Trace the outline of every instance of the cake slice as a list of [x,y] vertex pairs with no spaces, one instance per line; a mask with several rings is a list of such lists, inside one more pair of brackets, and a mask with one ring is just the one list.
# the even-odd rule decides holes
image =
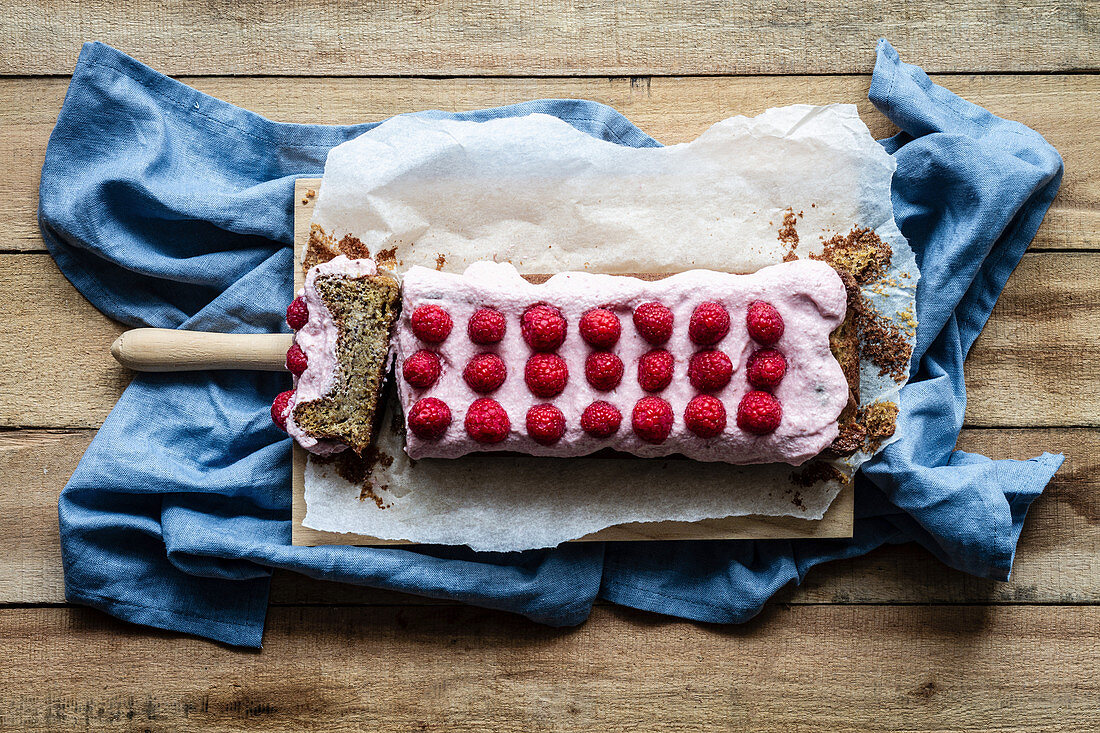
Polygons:
[[360,454],[371,445],[385,372],[391,334],[400,304],[399,285],[392,277],[377,274],[375,263],[369,259],[351,259],[341,255],[315,265],[309,270],[301,293],[288,310],[288,323],[296,329],[294,344],[288,353],[287,366],[295,375],[294,387],[283,406],[276,405],[272,413],[285,421],[286,430],[306,449],[321,455],[331,455],[349,447]]

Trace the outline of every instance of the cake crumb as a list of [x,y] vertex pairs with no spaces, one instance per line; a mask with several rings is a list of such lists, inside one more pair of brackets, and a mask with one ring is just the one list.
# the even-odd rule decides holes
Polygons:
[[789,262],[799,259],[795,252],[799,243],[799,237],[796,227],[798,218],[801,214],[796,215],[793,210],[793,207],[788,207],[784,214],[782,225],[778,231],[778,241],[786,247],[787,251],[783,258],[783,262]]
[[442,271],[446,263],[446,257],[444,253],[438,253],[436,257],[435,266],[436,271]]
[[864,299],[857,314],[857,325],[859,330],[861,349],[861,357],[866,358],[879,368],[879,376],[889,375],[893,380],[899,383],[904,382],[908,375],[912,347],[905,333],[895,324],[881,315]]
[[820,482],[835,481],[845,486],[852,480],[833,465],[824,461],[817,460],[810,463],[800,471],[791,474],[790,479],[795,486],[810,487]]
[[379,509],[386,509],[393,505],[386,502],[378,492],[387,490],[388,486],[382,485],[374,486],[369,477],[375,466],[389,467],[393,462],[393,458],[371,445],[362,457],[352,450],[345,450],[324,462],[331,462],[337,475],[352,484],[360,485],[360,500],[372,499]]
[[309,237],[303,258],[303,269],[307,271],[317,265],[331,260],[339,254],[338,245],[334,238],[326,233],[323,228],[316,224],[311,224]]
[[370,257],[370,251],[360,239],[349,234],[341,239],[338,245],[339,251],[350,259],[364,259]]
[[918,322],[915,316],[912,302],[904,309],[896,312],[896,317],[906,331],[911,335],[915,334],[918,324]]
[[375,257],[376,264],[380,267],[392,268],[396,266],[397,262],[396,253],[397,247],[396,246],[389,248],[380,250]]
[[887,401],[878,401],[860,410],[859,420],[865,427],[868,434],[869,452],[876,451],[883,441],[893,436],[896,429],[896,421],[898,413],[898,404]]
[[813,258],[824,260],[835,268],[844,270],[852,274],[861,286],[881,279],[889,266],[892,258],[892,249],[873,230],[854,226],[847,235],[836,235],[826,241],[822,253]]

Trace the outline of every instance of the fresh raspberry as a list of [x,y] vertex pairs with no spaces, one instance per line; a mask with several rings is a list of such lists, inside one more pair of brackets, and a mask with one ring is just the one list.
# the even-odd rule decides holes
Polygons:
[[738,407],[736,420],[738,427],[747,432],[761,435],[770,433],[777,429],[782,419],[782,409],[778,399],[766,392],[753,390],[747,393],[741,400]]
[[503,384],[507,375],[507,370],[505,364],[501,358],[494,354],[484,353],[476,356],[468,363],[463,373],[464,379],[470,388],[476,392],[486,394],[493,392]]
[[452,421],[452,414],[448,405],[442,400],[432,397],[426,397],[417,401],[410,410],[407,420],[408,425],[414,435],[422,439],[429,440],[438,439],[444,435]]
[[672,335],[674,317],[670,309],[658,302],[648,302],[640,305],[634,310],[633,319],[636,330],[646,341],[653,345],[660,345],[666,343]]
[[539,397],[547,398],[556,396],[564,390],[569,376],[567,363],[561,357],[555,354],[538,353],[531,356],[526,363],[525,372],[525,381],[531,392]]
[[638,366],[638,381],[643,390],[650,392],[657,392],[662,390],[670,384],[673,374],[674,358],[668,351],[661,349],[656,349],[648,352],[639,359]]
[[619,318],[609,310],[601,308],[597,308],[588,311],[582,317],[579,324],[579,329],[583,339],[592,347],[598,349],[606,349],[612,347],[618,342],[621,332],[621,326]]
[[467,412],[465,419],[465,428],[468,435],[477,442],[490,444],[502,442],[508,435],[511,428],[509,417],[503,407],[493,399],[487,398],[480,398],[472,403]]
[[452,318],[447,311],[438,305],[423,305],[416,308],[413,312],[410,319],[413,333],[419,339],[425,342],[435,344],[442,343],[449,335],[453,326]]
[[272,404],[270,412],[272,420],[277,427],[286,432],[286,423],[289,412],[288,408],[290,399],[293,394],[293,390],[288,390],[277,395]]
[[750,337],[762,345],[769,346],[776,344],[782,336],[784,331],[784,321],[778,311],[769,303],[762,301],[755,301],[749,305],[746,318],[746,324]]
[[670,434],[673,422],[673,413],[670,404],[661,398],[653,396],[642,397],[635,405],[632,414],[632,426],[635,433],[642,440],[649,443],[658,444],[662,443]]
[[558,309],[548,305],[535,305],[526,310],[521,319],[521,329],[524,340],[533,351],[546,352],[555,350],[563,343],[566,333],[566,321]]
[[293,330],[298,330],[305,326],[308,320],[308,307],[302,297],[296,297],[288,307],[286,313],[286,322]]
[[545,445],[551,445],[561,439],[565,431],[565,422],[563,414],[560,409],[551,404],[536,404],[529,409],[526,416],[526,428],[529,436],[538,443]]
[[786,373],[787,363],[783,354],[775,348],[755,350],[749,357],[746,368],[748,381],[753,386],[759,389],[773,389],[779,385]]
[[287,353],[285,363],[287,369],[296,376],[300,376],[306,369],[308,365],[308,361],[306,355],[297,343],[293,343]]
[[712,438],[722,433],[727,425],[727,416],[725,408],[721,400],[709,395],[698,395],[691,400],[685,408],[684,417],[686,427],[693,433],[702,438]]
[[506,319],[498,310],[487,308],[480,308],[469,319],[467,329],[470,340],[475,344],[484,345],[499,343],[504,337],[506,330]]
[[603,439],[614,435],[620,427],[622,416],[619,410],[613,405],[605,401],[596,401],[587,406],[582,414],[581,421],[581,427],[585,432],[594,437]]
[[700,304],[693,311],[689,325],[689,338],[698,345],[712,345],[718,343],[729,333],[730,319],[728,312],[720,303],[709,301]]
[[402,371],[405,381],[415,388],[425,389],[433,385],[441,375],[441,364],[440,357],[435,352],[427,350],[419,350],[407,358],[403,365]]
[[723,352],[718,350],[710,349],[697,352],[690,359],[688,370],[689,381],[693,387],[702,392],[713,392],[723,389],[730,381],[733,369],[731,359]]
[[607,352],[593,352],[588,355],[585,364],[585,375],[588,382],[593,388],[602,391],[609,391],[615,388],[620,384],[624,371],[623,361],[617,355]]

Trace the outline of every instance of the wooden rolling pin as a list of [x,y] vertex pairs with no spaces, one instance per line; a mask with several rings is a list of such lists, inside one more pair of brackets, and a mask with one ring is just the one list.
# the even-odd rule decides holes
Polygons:
[[111,353],[120,364],[132,370],[150,372],[189,371],[215,369],[237,369],[267,371],[285,371],[285,356],[292,343],[292,334],[231,334],[152,328],[138,328],[123,333],[112,344]]

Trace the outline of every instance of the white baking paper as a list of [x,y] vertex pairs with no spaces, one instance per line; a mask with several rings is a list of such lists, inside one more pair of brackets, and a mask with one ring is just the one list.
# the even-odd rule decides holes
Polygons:
[[[863,291],[884,316],[911,324],[918,273],[913,254],[894,222],[889,193],[895,162],[873,139],[852,105],[795,106],[768,110],[755,118],[735,117],[717,123],[692,142],[660,148],[634,149],[599,140],[554,117],[540,114],[478,123],[400,116],[330,151],[312,221],[337,239],[351,233],[398,275],[414,264],[460,272],[477,259],[509,260],[526,274],[582,270],[611,273],[676,272],[697,268],[747,273],[781,261],[791,248],[778,234],[788,209],[797,214],[798,257],[821,252],[824,240],[858,226],[873,229],[894,251],[888,282]],[[483,456],[409,461],[398,421],[387,414],[377,448],[392,460],[377,463],[370,479],[376,501],[361,499],[361,488],[338,477],[331,465],[310,461],[305,473],[306,527],[436,544],[465,544],[477,550],[507,551],[552,546],[620,523],[702,519],[752,514],[819,519],[842,487],[834,480],[799,487],[790,480],[800,469],[786,465],[739,466],[678,460],[623,458],[550,458]],[[900,385],[869,364],[862,365],[862,404],[895,399]],[[833,462],[848,477],[867,455]]]

